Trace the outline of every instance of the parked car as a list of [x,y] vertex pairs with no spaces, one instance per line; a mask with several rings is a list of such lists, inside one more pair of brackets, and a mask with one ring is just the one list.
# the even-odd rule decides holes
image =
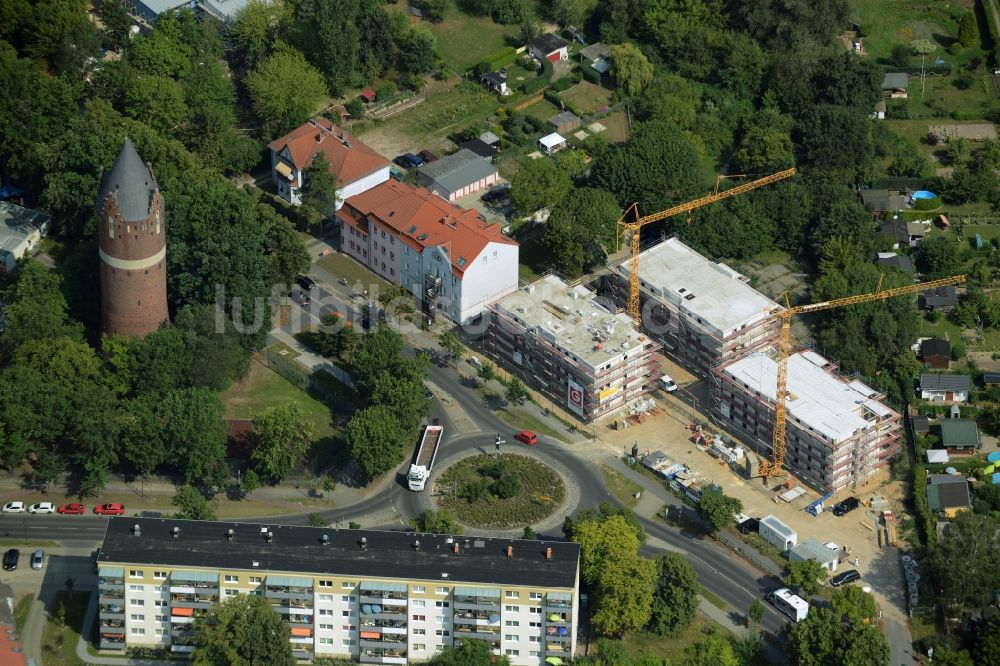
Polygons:
[[61,514],[72,515],[81,515],[85,513],[85,506],[78,503],[66,503],[68,504],[63,504],[58,507],[57,512]]
[[295,282],[303,289],[309,291],[315,288],[317,284],[315,280],[308,276],[303,274],[296,275]]
[[531,446],[535,445],[539,442],[537,436],[534,432],[527,430],[523,430],[515,434],[515,439],[524,443]]
[[405,175],[402,171],[395,167],[390,167],[390,178],[391,178],[399,182],[403,182]]
[[667,392],[672,392],[676,391],[678,387],[672,378],[668,375],[663,375],[660,379],[660,385],[663,390]]
[[119,503],[105,503],[94,508],[94,513],[101,515],[109,515],[113,516],[124,515],[125,511],[124,505]]
[[5,552],[3,559],[3,569],[9,571],[16,570],[20,554],[18,549],[12,548]]
[[3,513],[21,513],[25,511],[25,506],[23,502],[19,501],[12,501],[3,505],[2,509],[0,509]]
[[28,509],[28,512],[32,514],[50,514],[55,512],[55,506],[50,502],[42,502],[31,505]]
[[424,160],[412,153],[406,153],[396,157],[393,162],[399,166],[406,169],[419,167],[424,164]]
[[830,582],[832,586],[837,587],[860,579],[861,577],[860,573],[855,570],[848,570],[838,574],[831,578]]
[[297,289],[293,290],[289,293],[289,297],[295,302],[304,307],[311,305],[311,297],[306,293]]
[[849,497],[836,504],[832,509],[832,513],[836,516],[842,516],[852,511],[860,506],[860,500],[855,497]]
[[43,549],[38,549],[32,554],[31,561],[31,568],[37,570],[43,569],[44,564],[44,559],[45,555]]
[[417,153],[417,156],[425,163],[430,163],[438,160],[438,158],[435,154],[428,150],[424,149]]

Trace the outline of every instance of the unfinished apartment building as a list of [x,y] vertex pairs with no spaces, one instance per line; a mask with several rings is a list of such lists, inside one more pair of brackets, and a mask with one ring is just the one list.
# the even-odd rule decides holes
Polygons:
[[[640,253],[641,302],[644,330],[662,342],[665,350],[677,360],[702,376],[709,376],[713,365],[730,361],[752,351],[776,344],[780,322],[769,314],[782,307],[750,286],[747,278],[725,264],[713,262],[690,248],[676,238],[671,238]],[[606,281],[619,305],[626,305],[629,286],[629,261],[611,268],[612,278]]]
[[[876,471],[888,464],[901,448],[901,415],[883,403],[884,396],[862,382],[845,378],[839,375],[834,364],[815,352],[807,350],[791,354],[788,359],[786,410],[786,468],[805,482],[821,491],[829,493],[865,484]],[[776,352],[772,347],[718,366],[713,370],[712,389],[714,412],[726,425],[739,434],[761,454],[770,457],[777,375]]]
[[498,363],[520,375],[531,387],[542,391],[587,422],[617,412],[654,388],[661,373],[659,364],[661,345],[648,336],[636,331],[627,315],[610,310],[598,302],[595,292],[581,285],[570,286],[556,276],[550,275],[490,304],[490,320],[484,348]]

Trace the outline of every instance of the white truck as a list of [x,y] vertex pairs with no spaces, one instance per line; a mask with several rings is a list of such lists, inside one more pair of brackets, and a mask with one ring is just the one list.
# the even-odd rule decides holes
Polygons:
[[425,427],[421,440],[414,457],[414,461],[411,465],[407,476],[408,486],[411,491],[419,492],[424,490],[428,479],[432,470],[443,435],[443,426],[437,425],[430,425]]

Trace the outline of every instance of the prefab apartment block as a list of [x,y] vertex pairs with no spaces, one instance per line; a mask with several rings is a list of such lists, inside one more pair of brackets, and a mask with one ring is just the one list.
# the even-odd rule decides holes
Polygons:
[[[783,307],[749,286],[747,278],[725,264],[713,262],[690,248],[676,238],[671,238],[641,252],[640,260],[641,307],[644,330],[664,344],[664,350],[702,376],[708,376],[715,364],[728,362],[757,349],[776,344],[781,323],[771,314]],[[617,303],[623,307],[627,301],[629,282],[629,261],[612,267],[612,279],[608,281]]]
[[[846,379],[838,375],[834,364],[813,351],[802,351],[789,355],[786,403],[786,467],[803,480],[823,492],[835,492],[848,487],[865,484],[876,471],[888,465],[901,448],[901,415],[883,403],[884,396],[860,381]],[[770,348],[715,367],[712,377],[713,412],[761,453],[770,457],[777,375],[776,351]]]
[[221,522],[123,517],[110,519],[98,559],[98,615],[100,648],[123,650],[129,647],[165,648],[181,658],[193,651],[193,624],[219,602],[241,594],[259,595],[286,621],[287,637],[296,658],[310,661],[319,657],[350,659],[376,664],[426,662],[443,649],[473,639],[487,642],[495,655],[505,655],[515,665],[541,666],[554,656],[568,662],[575,655],[579,612],[579,546],[574,543]]
[[590,421],[617,411],[654,388],[661,373],[659,364],[661,345],[650,337],[636,331],[627,315],[615,312],[598,302],[595,292],[580,285],[571,286],[552,274],[516,292],[495,301],[489,305],[490,319],[484,347],[500,364],[521,376],[530,386],[543,392],[585,421]]

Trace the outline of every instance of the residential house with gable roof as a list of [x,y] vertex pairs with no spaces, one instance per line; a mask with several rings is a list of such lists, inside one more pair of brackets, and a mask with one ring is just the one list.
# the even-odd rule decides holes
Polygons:
[[501,233],[499,225],[485,222],[475,210],[467,210],[446,201],[428,190],[389,180],[363,193],[348,199],[336,215],[342,229],[342,250],[388,281],[404,286],[420,299],[425,311],[439,312],[457,323],[464,323],[478,316],[488,302],[517,290],[519,244]]
[[304,171],[309,168],[318,152],[323,154],[330,165],[330,171],[337,176],[338,195],[336,209],[340,208],[346,199],[364,192],[389,179],[391,163],[387,159],[359,140],[325,118],[316,118],[311,120],[270,144],[272,171],[272,178],[282,199],[294,205],[301,205],[301,189],[304,183]]

